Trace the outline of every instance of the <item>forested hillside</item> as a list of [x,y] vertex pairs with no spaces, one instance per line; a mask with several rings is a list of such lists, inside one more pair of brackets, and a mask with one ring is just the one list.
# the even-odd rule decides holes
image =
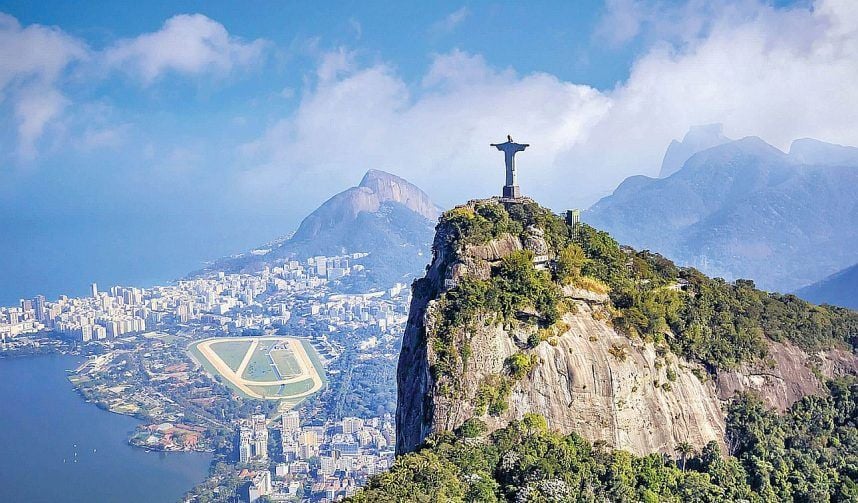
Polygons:
[[858,385],[853,379],[829,383],[830,397],[805,397],[782,416],[766,409],[758,399],[749,395],[738,397],[729,408],[726,453],[713,441],[699,451],[681,444],[673,457],[654,454],[639,457],[589,442],[576,434],[563,436],[549,431],[543,418],[532,414],[486,437],[481,421],[474,419],[455,432],[429,438],[422,450],[398,458],[392,469],[371,479],[365,488],[351,500],[358,503],[397,501],[542,502],[632,501],[651,502],[759,502],[814,501],[851,502],[858,501]]
[[[484,199],[446,211],[436,230],[433,261],[425,277],[414,283],[414,299],[399,364],[398,459],[392,471],[375,477],[354,501],[854,501],[858,496],[858,441],[856,396],[858,385],[853,377],[828,378],[855,371],[849,366],[833,371],[823,363],[826,352],[836,350],[851,357],[858,338],[858,313],[844,308],[813,305],[794,296],[760,291],[751,280],[710,278],[695,269],[680,267],[658,254],[622,246],[605,232],[557,215],[529,200],[507,203]],[[716,396],[712,383],[727,374],[751,384],[742,389],[763,389],[770,376],[791,378],[803,371],[824,385],[799,392],[783,416],[751,391]],[[795,348],[799,368],[780,368],[782,347]]]

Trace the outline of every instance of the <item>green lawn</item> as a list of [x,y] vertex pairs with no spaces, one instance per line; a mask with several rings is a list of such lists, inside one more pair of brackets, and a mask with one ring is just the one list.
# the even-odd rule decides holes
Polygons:
[[241,377],[248,380],[257,381],[274,381],[278,379],[277,375],[272,365],[271,359],[268,354],[268,349],[273,345],[269,342],[266,344],[261,342],[252,356],[247,367]]
[[289,350],[285,349],[278,349],[271,351],[270,355],[276,365],[280,375],[279,378],[284,379],[300,374],[301,368],[293,353]]
[[211,344],[211,348],[233,371],[237,370],[241,363],[251,344],[249,341],[219,341]]

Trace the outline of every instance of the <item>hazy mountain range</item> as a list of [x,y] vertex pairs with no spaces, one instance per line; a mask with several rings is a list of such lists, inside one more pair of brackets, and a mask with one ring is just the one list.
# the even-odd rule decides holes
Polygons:
[[[584,213],[583,220],[614,235],[621,242],[639,248],[655,250],[680,263],[697,267],[707,274],[728,279],[753,278],[762,289],[793,292],[858,262],[858,200],[853,192],[858,185],[858,148],[830,144],[811,139],[795,140],[787,154],[753,136],[734,141],[723,135],[720,124],[693,127],[683,139],[668,145],[661,171],[664,177],[632,176]],[[347,279],[356,288],[379,286],[418,276],[428,261],[433,230],[440,210],[421,189],[400,177],[381,171],[369,170],[359,184],[333,196],[304,219],[292,237],[266,245],[264,249],[218,261],[214,267],[226,270],[254,270],[291,256],[334,255],[345,252],[366,251],[366,275]],[[809,300],[845,304],[844,296],[815,297]],[[818,290],[801,290],[804,296]]]
[[848,307],[852,309],[858,310],[858,264],[855,264],[807,287],[802,288],[796,292],[798,296],[815,303],[820,304],[824,303]]
[[720,124],[709,124],[711,125],[696,126],[692,127],[685,136],[682,141],[673,140],[669,145],[666,151],[659,174],[659,178],[664,178],[680,170],[686,161],[696,153],[706,149],[732,141],[722,134],[723,126]]
[[[760,287],[771,290],[792,291],[821,279],[858,261],[858,199],[855,194],[858,183],[858,149],[808,139],[796,140],[786,154],[755,136],[732,141],[722,136],[717,126],[708,127],[690,131],[683,141],[670,144],[662,171],[669,174],[664,179],[636,176],[627,179],[610,195],[597,202],[583,216],[587,222],[612,233],[620,242],[657,251],[683,264],[695,266],[708,274],[728,278],[754,278]],[[671,173],[671,165],[688,154],[678,171]],[[691,153],[696,147],[714,144],[710,147]]]

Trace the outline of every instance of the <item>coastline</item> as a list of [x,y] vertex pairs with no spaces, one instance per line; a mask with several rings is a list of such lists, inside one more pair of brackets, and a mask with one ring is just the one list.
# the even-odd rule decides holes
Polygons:
[[[71,352],[50,351],[37,354],[18,355],[0,359],[0,369],[7,381],[2,395],[7,404],[15,403],[17,407],[6,407],[0,418],[0,424],[5,424],[6,436],[12,435],[21,440],[11,443],[6,439],[0,465],[5,467],[0,479],[7,479],[0,491],[0,501],[22,501],[22,494],[31,491],[27,501],[81,501],[82,496],[91,497],[88,501],[115,501],[123,498],[127,487],[142,488],[160,484],[148,500],[142,492],[126,501],[176,501],[207,477],[214,465],[214,455],[209,452],[189,451],[166,457],[166,452],[139,448],[128,441],[129,432],[133,432],[140,423],[139,419],[123,414],[104,414],[105,409],[97,404],[98,411],[67,378],[81,363],[82,355]],[[44,470],[49,471],[54,482],[46,493],[36,484]],[[56,410],[61,410],[63,414],[51,414]],[[152,456],[157,451],[163,456]]]

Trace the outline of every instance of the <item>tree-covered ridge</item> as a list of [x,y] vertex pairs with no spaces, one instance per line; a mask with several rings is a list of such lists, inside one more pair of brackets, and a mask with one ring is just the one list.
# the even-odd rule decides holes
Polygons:
[[823,397],[807,397],[798,402],[783,416],[765,409],[759,399],[748,394],[736,400],[729,410],[727,436],[730,455],[724,456],[714,441],[697,453],[689,445],[680,445],[674,458],[653,454],[641,457],[595,445],[575,434],[564,436],[548,431],[543,417],[532,415],[484,437],[485,426],[476,419],[469,420],[457,432],[432,436],[421,450],[398,458],[390,471],[376,476],[353,498],[353,502],[501,502],[585,502],[589,501],[648,502],[746,502],[819,501],[845,502],[858,500],[858,383],[853,381],[829,382],[830,395]]
[[528,309],[537,310],[533,320],[545,328],[555,323],[564,309],[559,287],[566,284],[601,292],[608,291],[612,303],[612,324],[632,337],[640,337],[670,346],[675,353],[704,364],[711,370],[729,368],[766,357],[766,339],[794,342],[807,351],[814,351],[841,343],[855,344],[858,339],[858,312],[831,306],[814,306],[793,296],[764,292],[756,289],[752,281],[744,280],[729,283],[719,278],[712,279],[691,268],[681,268],[659,254],[622,247],[606,233],[581,223],[572,225],[560,217],[532,202],[505,205],[491,200],[456,208],[443,214],[437,229],[444,240],[435,244],[447,248],[447,256],[457,259],[467,246],[484,244],[507,233],[526,241],[529,227],[542,229],[552,260],[548,271],[536,271],[527,252],[512,254],[494,268],[490,280],[464,279],[455,287],[441,295],[440,302],[444,320],[435,343],[441,372],[448,372],[462,355],[452,343],[451,334],[457,328],[466,327],[481,314],[498,313],[503,321],[510,321],[515,313]]
[[766,337],[778,341],[790,341],[810,352],[831,347],[839,343],[847,343],[853,346],[858,342],[858,312],[833,306],[815,306],[794,296],[765,292],[755,288],[753,281],[741,279],[731,283],[719,278],[709,278],[693,268],[680,268],[660,255],[619,246],[608,234],[579,223],[573,244],[581,247],[587,259],[581,273],[600,279],[609,286],[611,299],[616,311],[613,324],[633,336],[639,335],[657,342],[665,341],[678,354],[705,364],[709,369],[733,368],[742,363],[762,358],[766,355]]

